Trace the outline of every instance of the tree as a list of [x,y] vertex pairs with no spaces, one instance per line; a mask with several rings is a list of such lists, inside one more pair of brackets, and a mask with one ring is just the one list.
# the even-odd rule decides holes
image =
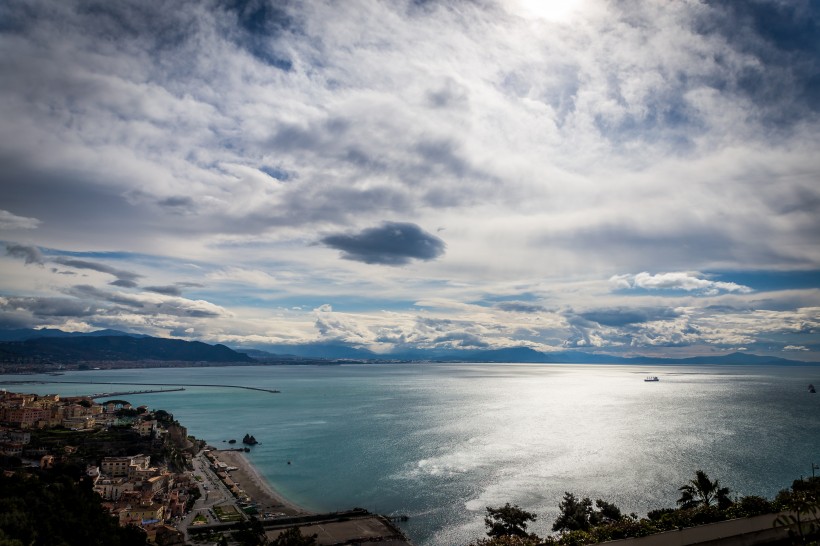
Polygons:
[[167,427],[175,422],[173,415],[165,410],[160,409],[154,411],[153,415],[156,420]]
[[34,546],[58,545],[65,546],[145,546],[147,537],[142,530],[132,526],[120,527],[102,506],[100,497],[89,488],[79,487],[71,477],[56,471],[27,476],[17,475],[7,477],[0,473],[0,544],[7,546],[17,545]]
[[712,482],[703,470],[697,470],[695,479],[680,487],[681,497],[676,503],[682,508],[686,509],[700,507],[708,507],[717,504],[719,509],[723,509],[728,508],[731,504],[729,497],[729,489],[725,487],[720,487],[718,479]]
[[595,503],[597,510],[592,514],[590,521],[593,526],[608,523],[620,521],[623,517],[620,509],[615,505],[600,499],[596,499]]
[[588,497],[579,500],[571,492],[565,492],[564,498],[559,504],[560,514],[552,526],[552,531],[563,531],[588,530],[591,525],[591,518],[593,513],[592,502]]
[[307,536],[303,535],[298,527],[292,527],[279,534],[279,536],[268,544],[272,546],[312,546],[316,544],[317,534]]
[[511,505],[507,503],[502,508],[496,508],[486,507],[485,525],[487,528],[487,535],[491,537],[512,536],[524,537],[528,536],[527,531],[527,522],[536,520],[537,515],[522,509],[517,505]]
[[236,527],[237,530],[233,533],[233,538],[238,542],[244,546],[259,546],[267,543],[264,527],[256,517],[251,516],[249,520],[240,522]]

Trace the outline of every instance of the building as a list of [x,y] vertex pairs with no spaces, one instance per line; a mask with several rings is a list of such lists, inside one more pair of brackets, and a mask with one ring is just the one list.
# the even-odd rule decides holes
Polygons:
[[115,478],[99,477],[94,486],[94,491],[98,493],[103,499],[115,501],[121,498],[127,492],[133,492],[135,489],[135,484],[124,477]]

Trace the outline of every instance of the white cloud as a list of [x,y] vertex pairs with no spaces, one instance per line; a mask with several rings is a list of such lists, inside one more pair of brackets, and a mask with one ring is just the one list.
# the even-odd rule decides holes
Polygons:
[[211,280],[232,283],[236,283],[248,286],[253,286],[263,288],[273,288],[280,284],[276,277],[267,272],[256,269],[248,269],[237,267],[229,267],[208,273],[206,277]]
[[637,274],[616,275],[610,278],[611,285],[617,289],[626,289],[639,288],[647,290],[681,290],[689,292],[697,292],[709,296],[713,296],[722,292],[739,293],[744,294],[752,292],[751,288],[736,283],[720,281],[713,281],[703,278],[701,274],[689,272],[672,272],[653,275],[647,272],[642,272]]
[[35,229],[40,225],[41,221],[35,218],[19,216],[5,210],[0,210],[0,229],[6,230],[23,229]]

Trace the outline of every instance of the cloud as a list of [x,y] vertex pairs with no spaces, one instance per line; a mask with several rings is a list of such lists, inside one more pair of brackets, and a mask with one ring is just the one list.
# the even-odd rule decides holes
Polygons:
[[796,123],[807,111],[820,112],[820,84],[816,76],[820,71],[820,60],[817,55],[816,37],[820,31],[820,14],[810,2],[748,2],[712,3],[709,11],[697,20],[697,28],[705,37],[718,36],[736,49],[757,60],[756,65],[747,67],[738,77],[723,80],[733,92],[752,101],[761,109],[760,116],[775,127]]
[[51,260],[52,262],[77,269],[86,269],[109,274],[118,278],[110,284],[123,287],[136,287],[136,279],[142,278],[142,275],[112,267],[104,264],[71,258],[58,257]]
[[184,214],[194,212],[196,207],[194,200],[190,197],[186,196],[170,196],[158,200],[157,204],[164,209],[174,214]]
[[645,272],[634,275],[629,274],[623,275],[616,275],[610,278],[611,285],[617,289],[633,289],[638,288],[648,290],[680,290],[688,292],[695,292],[710,296],[716,295],[722,292],[739,293],[749,293],[753,290],[749,287],[730,282],[714,281],[702,278],[700,274],[687,272],[674,272],[657,274],[653,275]]
[[34,264],[43,265],[44,261],[43,255],[37,247],[30,245],[13,244],[7,243],[6,246],[6,251],[7,255],[24,259],[26,265]]
[[172,296],[182,296],[184,288],[201,288],[205,286],[201,283],[191,282],[177,282],[171,285],[157,286],[147,286],[143,287],[144,290],[160,294]]
[[136,281],[127,279],[118,279],[109,283],[110,285],[125,288],[134,288],[138,287],[138,283]]
[[415,260],[427,261],[436,259],[444,253],[445,243],[439,238],[421,229],[418,225],[410,223],[384,222],[381,226],[365,229],[355,234],[338,234],[325,236],[320,240],[324,245],[341,251],[343,258],[370,264],[403,265]]
[[82,299],[87,299],[89,298],[126,306],[134,308],[144,308],[145,304],[137,297],[120,293],[101,290],[89,285],[75,285],[66,291],[70,294]]
[[71,298],[45,297],[0,297],[0,308],[5,312],[26,312],[38,317],[89,317],[98,312],[97,307],[85,301]]
[[809,351],[810,349],[804,346],[800,345],[788,345],[782,348],[783,351]]
[[148,294],[127,294],[102,290],[87,285],[73,286],[68,292],[80,298],[90,298],[128,307],[130,312],[151,316],[166,316],[200,318],[211,318],[226,317],[230,315],[224,308],[203,300],[192,300],[182,297],[160,294],[156,295]]
[[660,320],[667,320],[677,318],[681,313],[671,308],[636,308],[632,307],[626,308],[595,309],[578,313],[579,316],[589,321],[608,326],[622,326]]
[[173,296],[182,296],[182,290],[179,286],[173,285],[167,285],[165,286],[144,286],[144,290],[161,294]]
[[[582,2],[561,21],[530,17],[510,2],[387,1],[311,2],[157,0],[110,2],[7,0],[0,33],[0,172],[0,230],[28,229],[26,243],[6,248],[0,293],[79,301],[77,309],[96,309],[83,323],[216,339],[279,338],[294,342],[324,337],[380,348],[445,347],[476,340],[490,346],[599,347],[606,350],[762,348],[809,347],[798,355],[814,359],[818,328],[810,310],[820,305],[819,189],[818,6],[809,2]],[[9,323],[68,324],[67,320],[20,310],[4,310]],[[195,301],[182,296],[190,286],[173,280],[206,280]],[[402,266],[416,260],[425,266],[380,268],[377,275],[359,263]],[[327,301],[336,310],[317,320],[313,310]],[[74,272],[83,274],[84,289],[75,288]],[[376,225],[385,217],[406,223]]]
[[524,313],[538,313],[547,311],[547,309],[543,306],[526,302],[518,301],[506,301],[495,304],[494,307],[507,312]]
[[479,336],[466,332],[450,332],[445,335],[437,337],[433,341],[434,344],[440,345],[451,346],[455,348],[460,348],[464,349],[469,348],[481,349],[490,347],[490,344],[486,341],[482,340]]
[[5,210],[0,210],[0,229],[4,230],[23,229],[36,229],[42,221],[35,218],[22,217]]

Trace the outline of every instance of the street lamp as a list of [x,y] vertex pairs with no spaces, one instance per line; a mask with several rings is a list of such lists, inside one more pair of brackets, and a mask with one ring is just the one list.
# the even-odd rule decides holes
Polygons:
[[814,480],[815,476],[815,470],[820,470],[820,465],[816,465],[813,461],[811,465],[812,469],[812,477]]

